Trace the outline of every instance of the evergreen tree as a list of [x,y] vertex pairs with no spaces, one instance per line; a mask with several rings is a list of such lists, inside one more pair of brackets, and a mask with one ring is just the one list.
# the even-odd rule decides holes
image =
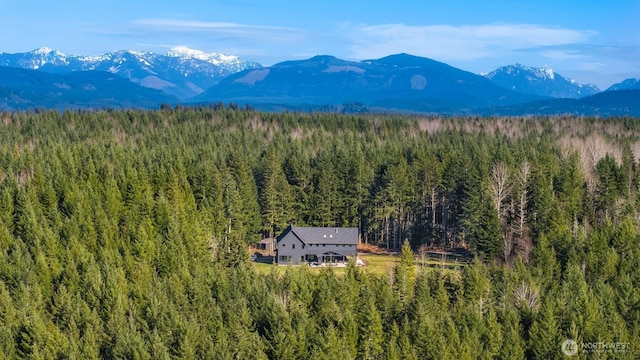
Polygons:
[[[261,359],[272,358],[374,358],[423,359],[496,358],[562,358],[560,344],[566,337],[581,342],[630,343],[629,352],[599,354],[608,358],[640,358],[634,345],[640,337],[640,240],[637,217],[638,177],[633,151],[640,127],[630,118],[451,118],[384,114],[352,116],[333,113],[258,113],[249,108],[219,105],[138,110],[0,112],[0,358],[60,359],[151,358]],[[247,247],[265,228],[277,230],[292,220],[303,225],[359,226],[364,241],[401,251],[392,270],[371,261],[369,267],[357,267],[353,262],[344,270],[273,267],[268,275],[249,261]],[[466,264],[448,268],[423,267],[417,275],[410,244],[434,246],[476,256]],[[501,172],[512,192],[499,190]],[[364,255],[381,262],[391,257]],[[503,172],[489,164],[504,164]]]
[[412,301],[415,284],[415,277],[414,254],[408,241],[405,240],[402,247],[399,260],[394,269],[394,287],[398,297],[403,307],[407,306]]
[[561,359],[561,354],[560,347],[562,338],[560,335],[556,316],[554,312],[555,302],[552,298],[543,302],[540,312],[533,323],[529,332],[529,348],[527,356],[536,359]]
[[377,359],[382,358],[383,352],[383,330],[382,319],[374,302],[372,297],[368,296],[363,301],[359,319],[358,359]]
[[608,154],[596,164],[596,171],[598,178],[598,183],[596,193],[596,211],[600,213],[605,218],[610,218],[615,214],[615,210],[613,207],[617,198],[620,196],[623,189],[623,177],[619,168],[615,160]]
[[506,360],[509,359],[525,359],[525,345],[522,332],[522,328],[516,311],[508,310],[502,314],[502,331],[503,337],[502,346],[500,346],[497,358]]
[[260,228],[260,208],[258,202],[258,194],[254,174],[238,148],[229,157],[227,164],[234,178],[240,206],[238,215],[239,229],[244,229],[244,235],[248,236],[247,240],[257,240]]
[[279,159],[274,150],[270,148],[264,156],[261,185],[261,192],[260,196],[262,212],[263,231],[269,238],[273,238],[290,223],[293,217],[288,211],[292,202],[292,197]]
[[315,168],[313,181],[314,185],[314,190],[311,203],[312,207],[310,210],[310,221],[313,226],[338,226],[338,217],[337,210],[341,207],[338,191],[338,180],[335,170],[335,165],[329,154],[324,153],[318,155],[313,166]]

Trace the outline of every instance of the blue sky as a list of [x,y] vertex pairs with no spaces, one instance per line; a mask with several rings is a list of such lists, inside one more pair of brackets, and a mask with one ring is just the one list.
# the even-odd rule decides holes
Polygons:
[[286,60],[307,58],[319,54],[327,54],[350,60],[365,60],[402,52],[432,58],[472,72],[490,71],[500,66],[516,63],[532,66],[547,66],[582,83],[594,83],[603,89],[626,78],[640,76],[640,0],[597,1],[593,0],[468,0],[370,1],[326,0],[320,1],[262,0],[218,1],[196,0],[113,0],[96,2],[89,0],[0,0],[0,52],[15,53],[46,47],[77,55],[96,55],[120,49],[133,49],[164,53],[172,47],[187,46],[199,50],[232,54],[267,65]]

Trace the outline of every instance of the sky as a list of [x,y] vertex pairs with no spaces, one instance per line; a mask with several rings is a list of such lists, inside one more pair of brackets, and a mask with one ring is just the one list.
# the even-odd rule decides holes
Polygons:
[[185,46],[207,52],[231,54],[268,66],[281,61],[303,59],[318,55],[331,55],[347,60],[364,60],[404,53],[431,58],[474,73],[489,72],[501,66],[518,63],[535,67],[548,66],[560,74],[582,83],[592,83],[604,90],[612,84],[628,78],[640,78],[640,0],[466,0],[367,1],[331,0],[274,0],[226,0],[113,0],[96,2],[92,0],[0,0],[0,52],[11,53],[25,52],[44,47],[75,55],[99,55],[111,51],[127,49],[165,53],[172,47]]

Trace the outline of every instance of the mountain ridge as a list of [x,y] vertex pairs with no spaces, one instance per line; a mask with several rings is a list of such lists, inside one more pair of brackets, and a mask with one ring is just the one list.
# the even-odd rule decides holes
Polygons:
[[143,87],[111,73],[98,71],[90,72],[74,72],[63,74],[57,74],[34,70],[8,67],[0,67],[0,110],[25,110],[39,108],[46,108],[63,110],[72,109],[127,108],[154,108],[163,103],[176,103],[177,99],[160,91]]
[[577,99],[570,99],[566,98],[538,101],[507,106],[490,108],[479,110],[478,112],[483,115],[513,116],[532,115],[557,115],[561,114],[577,116],[592,116],[594,115],[606,117],[611,116],[640,116],[640,89],[626,89],[622,90],[605,91],[593,95]]
[[106,53],[96,56],[70,55],[44,47],[25,53],[10,54],[6,53],[0,53],[0,66],[4,66],[58,73],[62,73],[78,71],[106,71],[120,76],[140,85],[162,91],[183,100],[194,97],[230,74],[249,68],[261,68],[260,64],[242,59],[234,55],[228,55],[217,53],[208,53],[183,47],[176,47],[171,49],[165,54],[132,50],[120,50]]
[[[590,85],[583,85],[559,75],[548,67],[534,68],[519,64],[498,68],[492,76],[475,74],[432,59],[403,53],[359,61],[344,60],[331,55],[318,55],[306,59],[285,61],[266,67],[256,63],[249,65],[237,56],[203,52],[185,47],[176,47],[161,55],[143,51],[121,50],[96,56],[77,56],[46,48],[37,49],[28,53],[8,54],[0,52],[0,65],[5,73],[12,65],[29,71],[0,78],[0,110],[42,107],[58,108],[135,107],[151,108],[163,104],[187,104],[232,102],[243,105],[247,104],[259,109],[293,110],[323,109],[331,111],[382,111],[472,115],[479,114],[540,114],[627,115],[640,116],[636,102],[640,103],[639,92],[622,92],[613,87],[607,90],[612,94],[584,96],[584,92],[600,90]],[[533,83],[532,88],[517,89],[497,83],[497,73]],[[579,99],[553,99],[558,93],[557,80]],[[640,83],[637,79],[627,79],[616,86],[632,89]],[[228,64],[226,71],[218,65]],[[59,78],[40,74],[54,74]]]
[[488,73],[481,74],[498,85],[511,90],[517,91],[540,96],[546,96],[556,98],[578,98],[593,95],[602,91],[598,87],[592,84],[580,84],[574,80],[565,77],[557,73],[548,66],[538,67],[527,66],[517,63],[514,65],[509,65],[498,68]]
[[608,88],[607,89],[606,91],[625,90],[627,90],[640,89],[640,79],[634,78],[628,78],[618,83],[614,84]]
[[383,106],[388,102],[408,104],[423,101],[456,103],[463,108],[474,108],[479,106],[504,105],[541,99],[541,97],[513,92],[493,84],[490,80],[480,76],[431,59],[405,54],[397,54],[378,59],[366,60],[360,62],[344,60],[331,56],[315,56],[305,60],[286,61],[259,69],[246,70],[230,75],[195,98],[196,102],[225,101],[265,103],[292,102],[299,105],[337,104],[362,101],[368,105]]

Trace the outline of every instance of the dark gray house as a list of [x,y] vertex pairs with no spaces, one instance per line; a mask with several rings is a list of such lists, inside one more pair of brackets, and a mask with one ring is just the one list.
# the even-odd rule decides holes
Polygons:
[[357,254],[357,246],[359,239],[358,228],[320,227],[296,227],[292,225],[284,230],[277,238],[277,243],[276,258],[279,265],[300,264],[315,262],[319,264],[328,264],[345,263],[348,259],[352,259],[356,260]]

